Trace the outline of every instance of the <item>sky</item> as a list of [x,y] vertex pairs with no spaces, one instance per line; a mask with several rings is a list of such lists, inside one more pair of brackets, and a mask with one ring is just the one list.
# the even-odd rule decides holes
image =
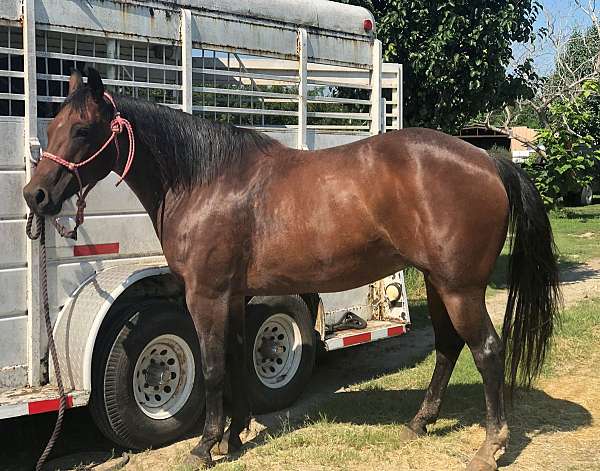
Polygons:
[[[569,16],[576,20],[582,21],[581,20],[585,19],[585,15],[581,14],[577,14],[575,11],[575,5],[573,1],[569,0],[542,0],[541,2],[545,10],[550,12],[555,15],[560,16]],[[585,5],[587,2],[587,0],[583,0]]]
[[[577,7],[574,0],[541,0],[543,7],[543,11],[538,16],[536,23],[537,28],[548,25],[548,17],[553,20],[556,30],[566,34],[576,29],[581,29],[591,25],[589,18],[581,9]],[[541,72],[550,72],[554,63],[554,47],[547,42],[535,54],[536,59],[535,62]],[[597,13],[600,14],[600,1],[591,0],[593,4],[596,4]],[[517,45],[514,50],[517,55],[523,50]],[[586,7],[590,0],[581,0]]]

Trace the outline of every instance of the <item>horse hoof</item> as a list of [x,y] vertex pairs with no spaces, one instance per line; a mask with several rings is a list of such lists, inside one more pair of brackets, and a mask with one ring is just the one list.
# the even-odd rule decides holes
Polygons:
[[491,461],[484,458],[476,455],[467,466],[466,471],[495,471],[498,469],[495,460]]
[[398,437],[398,442],[406,442],[411,441],[419,437],[419,434],[418,434],[408,426],[404,426]]
[[231,453],[234,453],[240,450],[242,446],[242,442],[238,436],[234,436],[233,438],[225,437],[217,444],[216,448],[217,452],[221,455],[227,455]]
[[191,451],[184,460],[183,465],[187,468],[189,468],[194,471],[199,470],[211,468],[215,465],[210,455],[202,456],[196,454]]

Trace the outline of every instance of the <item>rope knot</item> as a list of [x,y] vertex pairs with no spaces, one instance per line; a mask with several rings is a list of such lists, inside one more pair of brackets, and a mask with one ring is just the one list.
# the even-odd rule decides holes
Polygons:
[[123,130],[123,119],[119,116],[121,115],[118,115],[112,120],[111,125],[111,131],[116,134],[120,134]]

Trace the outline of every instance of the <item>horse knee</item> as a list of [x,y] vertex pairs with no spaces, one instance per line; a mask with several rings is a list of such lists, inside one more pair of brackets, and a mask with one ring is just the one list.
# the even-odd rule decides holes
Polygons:
[[504,347],[502,342],[494,332],[487,336],[482,344],[478,347],[472,349],[476,367],[481,371],[490,368],[500,369],[503,373],[504,363]]

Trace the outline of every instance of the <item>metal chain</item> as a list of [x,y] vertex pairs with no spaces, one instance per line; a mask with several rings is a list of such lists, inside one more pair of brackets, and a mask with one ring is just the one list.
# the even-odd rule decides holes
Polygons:
[[[49,304],[47,278],[47,257],[45,233],[45,219],[41,216],[35,216],[31,212],[27,218],[26,232],[28,237],[32,240],[39,240],[40,248],[39,256],[40,262],[40,290],[42,297],[42,302],[44,317],[49,349],[54,366],[59,395],[59,405],[58,414],[55,426],[51,436],[43,452],[36,463],[35,471],[41,471],[41,470],[61,432],[64,415],[67,405],[67,398],[65,394],[59,362],[53,335],[49,309]],[[34,217],[37,231],[33,232],[33,227]]]

